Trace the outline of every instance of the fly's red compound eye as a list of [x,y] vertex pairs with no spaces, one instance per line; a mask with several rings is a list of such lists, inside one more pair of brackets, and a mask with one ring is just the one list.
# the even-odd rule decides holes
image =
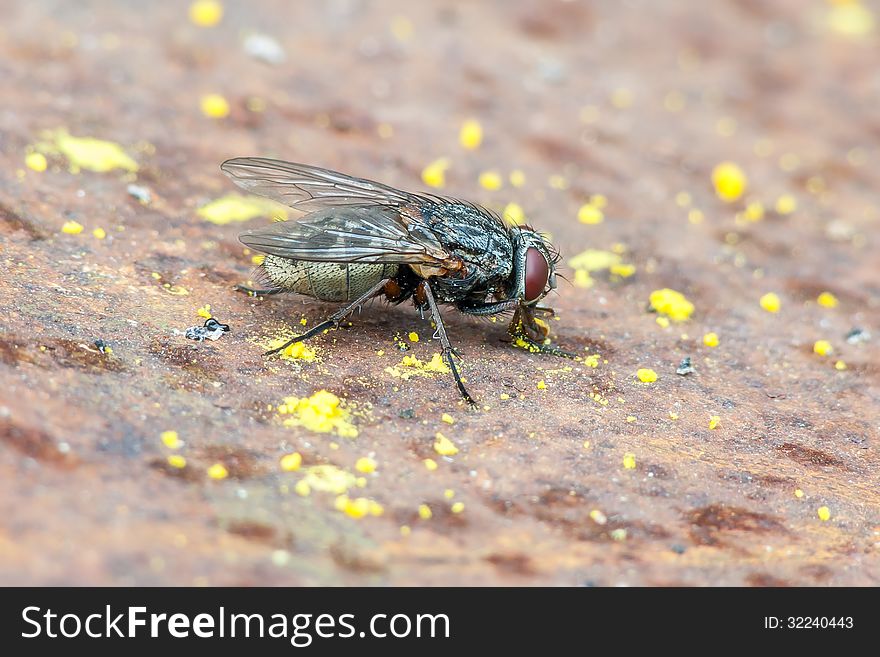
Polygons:
[[531,247],[526,251],[525,274],[525,302],[532,302],[539,298],[545,290],[548,283],[549,275],[549,266],[546,259],[538,249]]

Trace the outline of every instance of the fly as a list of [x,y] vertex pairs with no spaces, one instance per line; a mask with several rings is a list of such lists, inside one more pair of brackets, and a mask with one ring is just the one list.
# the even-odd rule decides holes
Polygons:
[[532,352],[569,357],[575,356],[548,342],[549,326],[536,315],[552,316],[554,310],[537,305],[556,285],[555,267],[559,256],[547,239],[530,227],[505,224],[500,217],[474,204],[430,194],[405,192],[379,183],[308,165],[263,158],[234,158],[223,163],[220,169],[242,188],[308,213],[298,219],[242,232],[238,238],[245,246],[265,255],[259,275],[265,289],[239,288],[249,293],[265,295],[292,291],[321,300],[345,304],[325,321],[266,354],[272,355],[334,327],[372,298],[383,296],[394,305],[411,299],[419,313],[429,312],[436,326],[435,338],[440,340],[442,356],[451,371],[460,394],[469,404],[476,404],[463,383],[454,358],[460,356],[450,343],[438,306],[448,303],[464,314],[485,317],[513,313],[508,332],[516,343]]

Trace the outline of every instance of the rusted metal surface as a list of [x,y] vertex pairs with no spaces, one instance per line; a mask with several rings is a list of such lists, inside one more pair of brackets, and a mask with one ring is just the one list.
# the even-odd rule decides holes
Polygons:
[[[0,259],[0,582],[7,584],[387,584],[880,585],[879,353],[876,339],[852,345],[843,338],[855,326],[880,335],[878,267],[877,33],[830,21],[827,2],[620,2],[224,3],[224,20],[209,29],[191,24],[185,4],[5,2],[0,30]],[[232,191],[217,164],[238,155],[267,155],[322,165],[419,190],[421,169],[437,157],[450,158],[445,192],[500,208],[515,200],[536,227],[551,232],[565,260],[588,248],[621,251],[637,272],[625,278],[595,272],[593,287],[561,286],[551,332],[561,345],[601,356],[597,366],[539,358],[504,344],[504,326],[446,314],[471,390],[487,409],[467,412],[447,375],[396,378],[386,371],[407,355],[431,359],[431,328],[409,308],[368,307],[345,329],[315,339],[318,362],[265,361],[258,343],[289,325],[321,321],[333,307],[293,296],[253,299],[231,289],[251,276],[252,262],[235,237],[245,223],[217,225],[200,218],[197,208]],[[71,172],[66,157],[50,152],[42,173],[24,164],[44,130],[115,141],[138,163],[139,171]],[[283,425],[277,405],[325,388],[359,410],[354,439]],[[356,519],[336,509],[335,493],[296,494],[306,467],[326,463],[366,480],[348,494],[377,501],[385,513]],[[746,171],[750,197],[768,208],[761,221],[735,220],[748,201],[725,204],[712,191],[711,169],[729,159]],[[684,293],[696,307],[689,321],[663,328],[646,309],[651,291],[668,287]],[[206,304],[233,332],[198,344],[174,332],[205,321],[195,311]],[[246,54],[241,44],[250,31],[272,35],[287,58],[273,66]],[[489,191],[477,184],[479,172],[523,170],[526,184]],[[458,128],[467,117],[479,118],[486,138],[476,151],[458,145]],[[607,197],[604,223],[584,225],[577,210],[594,193]],[[200,111],[201,97],[220,93],[231,105],[227,118],[209,118]],[[278,460],[291,451],[303,455],[303,469],[285,473]],[[783,300],[779,313],[764,312],[757,300],[770,291]],[[444,458],[433,447],[439,431],[460,450]],[[778,214],[773,205],[785,193],[798,200],[794,213]],[[150,190],[146,206],[126,192],[132,182]],[[825,339],[836,349],[830,357],[813,353],[814,341]],[[159,437],[175,430],[184,445],[171,451]],[[675,368],[690,355],[697,372],[677,377]],[[356,459],[371,456],[376,472],[356,472]],[[840,300],[833,309],[814,301],[825,290]],[[639,367],[657,371],[655,383],[637,382]],[[212,480],[207,468],[219,462],[229,476]],[[61,232],[71,219],[85,227],[79,235]],[[718,333],[718,347],[702,344],[706,332]],[[172,453],[187,459],[183,469],[168,463]]]

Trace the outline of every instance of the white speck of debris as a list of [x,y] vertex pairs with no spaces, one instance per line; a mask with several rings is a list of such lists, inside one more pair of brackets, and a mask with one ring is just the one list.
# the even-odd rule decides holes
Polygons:
[[152,199],[151,192],[148,188],[140,185],[133,184],[129,184],[126,189],[128,194],[143,204],[146,205],[150,203]]
[[60,442],[57,447],[59,452],[63,454],[66,454],[70,452],[70,447],[68,443],[64,442]]
[[846,337],[846,341],[850,344],[857,344],[863,342],[868,342],[871,338],[871,334],[866,330],[858,328],[854,328],[848,333]]
[[273,551],[271,558],[274,565],[280,567],[282,567],[288,563],[290,558],[290,554],[287,550],[280,549]]
[[247,499],[248,497],[248,492],[246,489],[240,488],[236,490],[236,494],[239,499]]
[[277,40],[268,35],[260,33],[249,34],[245,39],[243,46],[246,54],[256,59],[272,65],[278,65],[286,62],[286,54],[283,48]]

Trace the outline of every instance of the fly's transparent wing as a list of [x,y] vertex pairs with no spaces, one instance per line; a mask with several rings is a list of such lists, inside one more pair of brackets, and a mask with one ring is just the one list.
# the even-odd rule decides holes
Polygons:
[[221,170],[243,189],[273,199],[296,209],[313,209],[326,207],[378,205],[399,206],[413,203],[418,199],[417,195],[411,194],[380,183],[353,177],[326,169],[307,165],[265,158],[245,157],[228,160],[221,165]]
[[406,223],[395,208],[378,206],[326,208],[312,213],[302,219],[276,223],[260,228],[245,231],[238,236],[242,243],[258,252],[295,260],[342,262],[417,264],[439,264],[451,258],[432,231],[419,222]]

